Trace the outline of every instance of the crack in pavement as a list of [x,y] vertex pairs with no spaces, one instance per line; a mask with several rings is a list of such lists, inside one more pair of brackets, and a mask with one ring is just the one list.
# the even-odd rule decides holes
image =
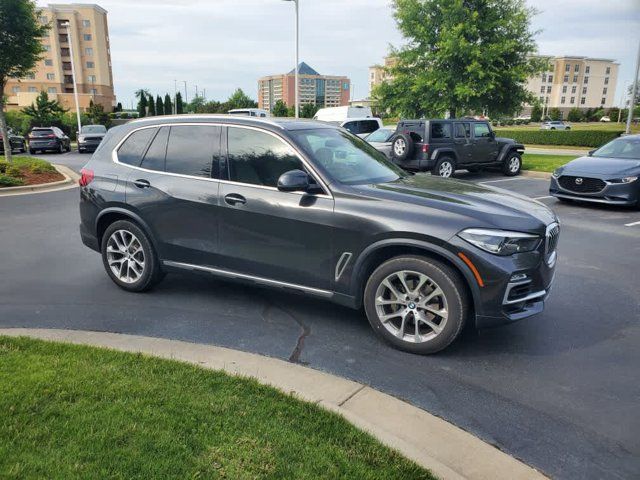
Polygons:
[[295,347],[287,360],[292,363],[296,363],[304,365],[308,365],[308,362],[301,362],[300,359],[304,345],[305,338],[309,336],[311,332],[310,327],[305,324],[294,315],[279,305],[278,305],[263,295],[262,297],[265,302],[265,307],[261,313],[261,317],[268,323],[272,307],[278,309],[292,319],[302,330],[297,339]]

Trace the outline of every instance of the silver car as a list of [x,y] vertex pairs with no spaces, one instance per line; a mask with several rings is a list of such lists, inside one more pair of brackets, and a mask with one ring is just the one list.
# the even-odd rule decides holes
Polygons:
[[571,130],[571,126],[567,124],[562,121],[549,121],[542,123],[542,124],[540,128],[542,130]]
[[391,140],[395,132],[395,129],[385,128],[381,128],[366,136],[364,139],[377,150],[384,154],[388,159],[391,159],[391,154],[392,144]]

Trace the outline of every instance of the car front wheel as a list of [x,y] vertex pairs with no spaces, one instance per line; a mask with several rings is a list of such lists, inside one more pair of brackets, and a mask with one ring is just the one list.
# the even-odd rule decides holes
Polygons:
[[459,275],[450,267],[435,260],[417,256],[404,256],[391,259],[379,266],[370,277],[365,288],[364,297],[365,312],[374,331],[387,342],[402,350],[418,354],[431,354],[442,350],[448,346],[460,335],[469,309],[465,286]]
[[519,174],[521,170],[522,166],[522,159],[520,155],[516,153],[509,153],[505,159],[503,165],[503,173],[507,176],[515,176]]
[[148,237],[143,230],[131,221],[121,220],[113,223],[106,230],[102,239],[101,249],[104,267],[112,280],[122,289],[134,292],[141,292],[149,289],[162,279],[163,275],[156,253]]

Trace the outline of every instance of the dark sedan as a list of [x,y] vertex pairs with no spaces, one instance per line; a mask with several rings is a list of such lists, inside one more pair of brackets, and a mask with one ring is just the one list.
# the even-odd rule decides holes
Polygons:
[[78,137],[78,150],[80,153],[87,152],[93,152],[97,149],[107,132],[107,128],[102,125],[84,125]]
[[616,205],[623,205],[640,207],[640,135],[630,135],[613,140],[600,148],[591,152],[587,156],[578,158],[559,168],[552,175],[550,187],[550,194],[562,200],[575,200]]
[[[26,141],[24,137],[16,134],[10,129],[8,129],[8,136],[10,145],[12,150],[16,150],[21,153],[24,153],[26,150]],[[0,154],[4,154],[4,144],[2,132],[0,132]]]

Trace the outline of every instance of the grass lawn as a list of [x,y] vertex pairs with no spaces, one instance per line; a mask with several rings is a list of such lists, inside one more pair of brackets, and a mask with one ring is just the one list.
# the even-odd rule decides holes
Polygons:
[[[577,131],[583,130],[602,131],[624,131],[626,128],[626,123],[608,122],[610,123],[600,122],[568,122],[570,125],[572,130]],[[540,130],[540,123],[532,123],[528,125],[517,125],[494,127],[497,132],[501,130]],[[631,129],[631,133],[640,133],[640,125],[634,125],[632,122]]]
[[337,415],[247,379],[241,379],[187,364],[141,355],[20,338],[0,338],[0,478],[120,478],[125,479],[204,478],[251,479],[257,478],[298,479],[433,479],[429,473],[351,425]]
[[549,155],[525,153],[523,156],[523,170],[529,170],[545,172],[552,172],[557,168],[578,157],[574,155]]
[[0,187],[7,187],[25,185],[33,185],[52,182],[65,179],[49,162],[38,158],[25,156],[14,156],[11,164],[6,162],[5,157],[0,157]]

